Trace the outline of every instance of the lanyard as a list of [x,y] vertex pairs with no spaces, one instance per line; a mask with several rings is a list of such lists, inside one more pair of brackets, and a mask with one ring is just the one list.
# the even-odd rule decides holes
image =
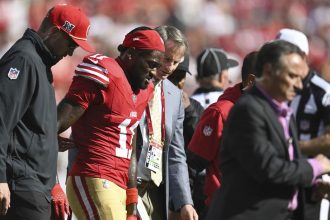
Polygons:
[[[161,82],[161,118],[161,144],[163,147],[165,140],[165,98],[163,88],[163,82]],[[152,122],[149,105],[147,105],[146,112],[147,123],[148,127],[149,134],[149,138],[151,141],[154,133],[153,132]]]

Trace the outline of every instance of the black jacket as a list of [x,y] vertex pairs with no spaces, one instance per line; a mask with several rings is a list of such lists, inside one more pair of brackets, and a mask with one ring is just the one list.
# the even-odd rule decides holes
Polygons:
[[50,199],[50,192],[55,183],[57,159],[57,131],[56,124],[57,120],[56,105],[54,90],[52,84],[52,73],[50,69],[54,62],[50,53],[44,45],[37,33],[30,29],[27,29],[22,38],[18,40],[0,60],[0,182],[7,182],[12,191],[36,191],[45,193],[46,198]]
[[304,201],[302,187],[311,186],[313,178],[313,169],[306,159],[302,158],[298,146],[296,125],[291,115],[289,130],[294,150],[294,161],[290,160],[288,149],[288,141],[285,137],[282,126],[279,121],[275,110],[264,95],[254,86],[251,90],[245,93],[236,103],[231,111],[224,127],[221,143],[220,154],[220,168],[222,175],[222,179],[221,186],[214,195],[212,204],[209,210],[207,220],[243,220],[282,220],[287,219],[289,213],[288,206],[295,192],[299,191],[298,196],[298,206],[293,219],[303,220]]
[[184,128],[184,133],[185,149],[187,149],[187,147],[191,139],[194,132],[196,126],[204,110],[204,109],[201,104],[197,101],[191,98],[189,98],[190,102],[190,105],[186,108],[185,109]]

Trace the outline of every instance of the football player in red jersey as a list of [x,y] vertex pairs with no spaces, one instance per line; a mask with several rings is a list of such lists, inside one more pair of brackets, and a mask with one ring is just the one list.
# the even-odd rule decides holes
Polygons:
[[[72,125],[72,137],[78,152],[67,181],[67,194],[71,208],[78,219],[106,219],[125,220],[127,215],[131,219],[136,218],[135,207],[137,200],[136,178],[135,173],[136,166],[134,162],[130,165],[131,157],[135,159],[135,151],[132,146],[134,131],[152,94],[153,86],[149,81],[161,65],[165,50],[163,42],[157,32],[147,27],[139,27],[127,34],[123,42],[118,48],[120,55],[116,60],[100,54],[86,56],[76,69],[73,81],[67,94],[58,107],[58,128],[59,134]],[[128,174],[130,166],[130,179]],[[126,204],[128,208],[126,215]]]

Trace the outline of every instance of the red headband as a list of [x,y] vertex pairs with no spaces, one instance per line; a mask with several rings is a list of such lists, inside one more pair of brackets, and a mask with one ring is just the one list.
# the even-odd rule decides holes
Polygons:
[[127,48],[132,47],[134,47],[138,49],[151,50],[157,50],[163,52],[165,52],[165,46],[163,41],[157,31],[153,30],[143,30],[132,33],[126,35],[122,45]]

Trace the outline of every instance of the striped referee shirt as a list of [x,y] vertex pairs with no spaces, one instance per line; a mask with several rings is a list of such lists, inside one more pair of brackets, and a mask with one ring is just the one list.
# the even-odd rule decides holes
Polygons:
[[294,111],[298,128],[299,140],[309,140],[324,134],[324,127],[330,125],[330,83],[329,83],[318,75],[315,71],[310,71],[306,78],[304,80],[304,87],[300,94],[295,97],[290,106]]

